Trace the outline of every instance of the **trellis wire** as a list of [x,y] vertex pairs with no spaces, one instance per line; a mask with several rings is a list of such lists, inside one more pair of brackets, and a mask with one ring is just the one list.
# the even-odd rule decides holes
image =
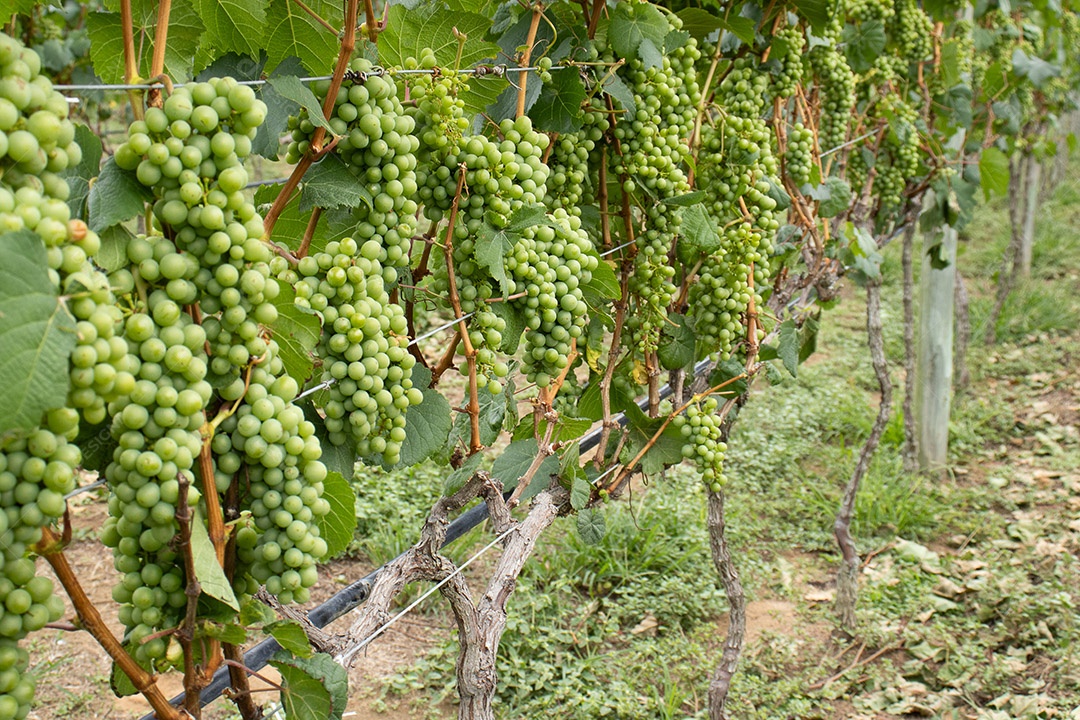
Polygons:
[[[78,92],[165,89],[165,83],[104,84],[53,84],[53,89],[60,91]],[[519,67],[510,67],[506,65],[481,65],[483,66],[458,71],[459,74],[497,77],[509,74],[542,70],[539,66]],[[396,69],[392,71],[377,66],[364,74],[370,76],[393,75],[403,75],[440,74],[445,71],[441,69]],[[308,83],[334,79],[331,75],[298,78],[300,82]],[[257,79],[255,80],[240,80],[236,82],[241,85],[260,86],[268,83],[268,79]],[[550,66],[549,71],[572,69],[572,65]]]
[[[362,578],[354,582],[308,613],[308,619],[316,627],[323,628],[365,602],[377,577],[387,565],[383,565]],[[486,519],[488,515],[487,502],[482,502],[461,515],[448,526],[443,547],[455,542]],[[256,671],[264,667],[272,655],[281,648],[274,638],[267,638],[254,646],[244,654],[244,663],[246,667]],[[220,668],[215,674],[210,684],[200,692],[200,704],[206,706],[221,696],[230,683],[228,668]],[[599,445],[602,429],[598,427],[585,434],[579,441],[580,452],[585,452]],[[709,369],[711,361],[706,359],[696,364],[693,371],[695,376]],[[660,399],[666,399],[674,391],[668,383],[660,388]],[[175,706],[180,706],[185,699],[182,693],[169,700]],[[614,419],[621,424],[626,424],[625,414],[617,413]],[[155,720],[155,714],[149,713],[140,720]],[[643,409],[648,408],[648,398],[638,404]],[[603,474],[601,478],[621,466],[616,465]]]

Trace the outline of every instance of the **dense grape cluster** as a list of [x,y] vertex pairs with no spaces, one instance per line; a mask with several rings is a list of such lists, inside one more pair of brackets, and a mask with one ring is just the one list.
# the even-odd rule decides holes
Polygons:
[[[398,96],[397,85],[392,77],[376,72],[371,62],[364,58],[354,58],[349,66],[353,74],[339,88],[329,123],[335,136],[340,138],[333,151],[357,178],[370,200],[360,204],[354,213],[356,242],[376,240],[382,249],[379,261],[387,266],[399,268],[408,266],[410,244],[416,225],[418,180],[416,172],[420,141],[414,133],[416,122],[412,114],[406,112]],[[286,155],[288,162],[295,162],[311,151],[311,140],[316,128],[304,109],[289,121],[293,136]],[[318,81],[311,87],[321,102],[330,90],[330,81]]]
[[856,98],[855,77],[838,45],[841,24],[837,20],[830,24],[826,37],[826,44],[814,47],[809,53],[810,65],[816,77],[821,99],[821,114],[819,126],[819,151],[826,152],[840,146],[846,139]]
[[814,137],[812,130],[797,122],[789,129],[787,137],[787,146],[784,158],[784,167],[788,175],[797,187],[809,182],[812,174],[813,166]]
[[717,413],[718,401],[713,397],[708,397],[700,401],[690,404],[684,414],[677,415],[673,423],[685,440],[682,451],[684,458],[691,459],[698,468],[706,485],[714,492],[720,492],[725,482],[723,471],[723,463],[727,447],[724,441],[720,419]]
[[756,118],[762,115],[768,100],[767,92],[769,84],[769,75],[761,70],[753,61],[747,58],[741,58],[734,61],[718,87],[718,104],[728,113],[745,118]]
[[571,214],[580,215],[582,206],[593,200],[598,188],[598,169],[602,154],[601,149],[604,136],[610,128],[606,107],[601,99],[595,97],[584,112],[582,129],[574,133],[563,133],[556,138],[548,162],[551,172],[548,183],[547,204],[550,209],[560,208]]
[[933,53],[933,35],[934,25],[933,21],[916,0],[897,0],[896,5],[893,31],[898,40],[901,54],[909,63],[919,63],[930,59]]
[[895,14],[894,0],[850,0],[846,3],[848,16],[852,22],[861,24],[870,21],[888,22]]
[[771,77],[771,89],[774,96],[780,98],[787,98],[792,96],[801,83],[804,72],[803,51],[805,44],[805,38],[801,29],[798,25],[789,25],[776,33],[774,37],[774,45],[778,40],[786,46],[786,52],[778,58],[780,65],[779,71]]
[[316,311],[323,319],[324,333],[319,353],[323,360],[323,382],[332,381],[324,408],[330,441],[338,445],[350,443],[361,457],[375,457],[390,466],[399,462],[401,444],[405,437],[405,411],[422,400],[422,392],[412,386],[411,377],[415,359],[408,351],[407,325],[403,307],[390,301],[388,287],[396,278],[395,268],[382,266],[379,260],[382,250],[374,240],[367,240],[360,248],[352,238],[329,242],[324,251],[302,258],[295,270],[285,270],[281,277],[296,287],[296,304]]

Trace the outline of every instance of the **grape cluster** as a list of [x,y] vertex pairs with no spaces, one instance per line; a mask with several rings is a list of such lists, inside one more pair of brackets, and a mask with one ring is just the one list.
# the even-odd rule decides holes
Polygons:
[[730,114],[745,118],[756,118],[762,115],[768,101],[769,75],[761,70],[751,58],[740,58],[734,61],[718,87],[717,102],[724,110]]
[[826,33],[826,43],[815,47],[809,52],[810,65],[818,81],[822,109],[819,126],[819,151],[826,152],[841,145],[846,139],[856,98],[855,77],[838,45],[840,30],[839,19],[834,19]]
[[780,65],[779,71],[771,77],[771,86],[773,97],[788,98],[792,96],[802,81],[804,72],[803,51],[805,44],[805,38],[801,29],[798,25],[789,25],[776,33],[773,40],[781,40],[786,46],[786,52],[778,58]]
[[861,24],[870,21],[879,21],[886,24],[895,14],[894,0],[849,0],[846,4],[848,17],[852,22]]
[[[370,205],[363,203],[354,211],[356,241],[376,240],[382,248],[380,262],[389,267],[402,268],[408,266],[410,244],[416,225],[418,181],[416,171],[420,141],[414,133],[416,122],[412,114],[406,112],[397,95],[397,85],[392,77],[377,73],[371,62],[364,58],[354,58],[349,66],[353,74],[339,88],[329,123],[335,136],[340,138],[333,151],[357,178],[361,186],[370,198]],[[317,127],[302,109],[299,115],[289,120],[292,137],[286,156],[287,160],[294,163],[311,151],[311,140]],[[330,90],[330,81],[319,81],[311,87],[321,102]]]
[[812,130],[797,122],[790,129],[787,136],[787,146],[784,158],[784,167],[788,175],[797,187],[809,182],[812,174],[813,162],[814,139]]
[[724,441],[720,419],[717,413],[718,401],[713,397],[708,397],[700,401],[690,404],[684,414],[677,415],[673,423],[686,442],[682,449],[683,457],[692,460],[701,473],[704,482],[712,492],[720,492],[726,480],[723,473],[723,463],[727,447]]
[[933,55],[933,21],[930,17],[920,6],[917,0],[897,0],[896,7],[893,32],[898,39],[901,55],[910,63],[919,63],[927,60]]
[[908,182],[918,177],[921,165],[920,137],[916,123],[918,119],[917,111],[908,103],[895,95],[889,95],[884,99],[882,112],[892,119],[875,164],[877,171],[874,187],[874,195],[879,198],[881,212],[891,215],[902,208],[904,204],[903,193]]
[[325,330],[319,354],[324,360],[323,381],[332,381],[324,407],[330,440],[338,446],[350,442],[361,457],[376,457],[387,465],[399,463],[401,444],[405,438],[405,414],[408,408],[422,401],[421,389],[413,387],[411,377],[415,359],[408,351],[407,323],[402,306],[390,300],[388,288],[396,276],[395,268],[383,266],[379,260],[382,250],[375,240],[367,240],[360,248],[352,238],[329,242],[324,251],[302,258],[295,270],[285,270],[282,277],[296,288],[296,304],[313,309],[321,316]]
[[580,215],[582,205],[590,202],[596,192],[599,180],[597,168],[600,161],[600,149],[605,134],[611,126],[602,100],[594,97],[583,116],[583,128],[577,132],[560,134],[555,140],[548,162],[551,171],[546,199],[549,209],[561,208],[572,214]]

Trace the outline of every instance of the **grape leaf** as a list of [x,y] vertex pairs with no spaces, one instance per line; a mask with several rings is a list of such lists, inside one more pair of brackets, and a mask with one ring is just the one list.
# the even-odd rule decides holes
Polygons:
[[206,637],[216,639],[226,643],[237,645],[242,645],[247,639],[247,633],[245,628],[241,625],[233,623],[220,623],[204,619],[200,623],[198,629],[197,637]]
[[526,326],[525,320],[521,313],[514,308],[512,303],[501,302],[489,304],[491,312],[504,320],[505,326],[501,334],[502,338],[499,348],[500,352],[511,356],[516,353]]
[[75,124],[75,140],[82,150],[82,158],[79,164],[68,168],[64,174],[70,190],[68,202],[72,217],[83,219],[87,219],[87,210],[86,203],[90,190],[90,181],[98,176],[101,168],[102,148],[102,143],[98,135],[83,124]]
[[601,258],[592,272],[591,280],[582,287],[590,289],[602,298],[609,299],[617,299],[621,297],[621,286],[619,280],[611,266],[605,259]]
[[310,658],[314,654],[307,635],[302,626],[294,620],[281,620],[266,625],[263,629],[271,635],[281,646],[287,652],[297,657],[304,658]]
[[693,7],[688,7],[678,11],[678,16],[683,22],[683,29],[700,42],[724,26],[722,19],[704,9]]
[[[573,509],[579,511],[584,510],[591,496],[592,486],[582,474],[575,473],[572,479],[571,484],[570,502]],[[576,468],[580,472],[581,468]]]
[[448,496],[452,495],[461,489],[466,484],[480,464],[483,458],[483,454],[478,452],[468,457],[463,464],[448,476],[445,481],[443,491],[443,495]]
[[215,549],[209,538],[207,529],[197,510],[192,519],[190,544],[196,576],[204,593],[222,602],[235,610],[239,611],[239,604],[230,583],[217,559]]
[[96,181],[90,189],[88,200],[89,227],[97,232],[135,217],[142,213],[146,202],[152,201],[153,197],[151,190],[140,183],[133,173],[121,170],[111,157],[102,168]]
[[37,235],[24,230],[0,235],[0,252],[5,260],[0,266],[0,386],[5,389],[0,395],[0,437],[12,430],[31,430],[39,424],[44,411],[65,405],[69,384],[68,359],[76,344],[75,322],[62,303],[48,275],[45,246]]
[[[272,71],[287,58],[297,57],[306,69],[313,74],[329,74],[339,51],[340,43],[335,33],[329,31],[303,10],[292,0],[271,0],[267,15],[267,21],[265,46],[268,57],[266,71]],[[341,27],[343,20],[342,10],[344,3],[321,0],[309,0],[306,4],[334,27]]]
[[1012,54],[1012,64],[1014,73],[1018,76],[1028,78],[1036,88],[1043,88],[1046,82],[1061,75],[1061,68],[1038,57],[1029,55],[1017,47]]
[[477,263],[480,267],[487,267],[492,277],[499,283],[503,299],[509,295],[509,279],[506,273],[505,264],[505,256],[514,246],[514,242],[521,236],[515,234],[512,241],[510,233],[506,230],[497,230],[486,222],[477,230],[474,248],[474,256]]
[[665,198],[661,201],[662,203],[679,207],[689,207],[699,203],[706,198],[706,192],[701,190],[694,191],[671,197]]
[[[330,472],[335,472],[346,478],[354,478],[356,461],[355,445],[349,440],[339,446],[330,441],[328,432],[325,427],[324,419],[319,415],[315,402],[305,402],[302,406],[307,420],[313,423],[316,435],[320,440],[322,451],[321,460]],[[318,400],[321,393],[315,393],[313,400]]]
[[[106,3],[113,12],[89,12],[86,18],[87,33],[90,40],[90,57],[96,74],[106,83],[121,83],[125,81],[124,49],[121,17],[117,10],[118,2]],[[194,60],[204,31],[204,27],[190,0],[173,0],[169,16],[168,40],[164,57],[164,71],[175,82],[182,82],[190,78]],[[143,1],[132,2],[132,17],[135,45],[138,50],[138,69],[141,75],[149,74],[157,22],[158,2]]]
[[[276,91],[270,82],[259,87],[260,98],[267,106],[266,118],[258,130],[252,145],[253,152],[267,159],[277,159],[281,149],[279,138],[287,129],[289,116],[297,114],[297,103],[283,96]],[[293,56],[281,60],[271,75],[271,78],[285,75],[300,76],[304,71],[299,59]]]
[[[137,694],[139,691],[126,673],[122,670],[118,664],[113,662],[110,676],[110,687],[116,697],[126,697]],[[134,659],[136,657],[136,644],[133,642],[128,642],[123,645],[124,650]],[[135,660],[136,664],[148,672],[152,671],[149,661],[143,661]]]
[[301,214],[306,213],[315,207],[332,208],[343,207],[356,208],[363,202],[370,208],[374,202],[372,196],[336,154],[329,154],[319,162],[313,165],[305,175],[299,208]]
[[1008,156],[998,148],[992,146],[984,149],[979,159],[980,183],[987,201],[994,194],[1004,196],[1008,194],[1011,174]]
[[673,370],[684,367],[694,360],[695,352],[696,337],[688,317],[678,314],[672,313],[668,317],[672,324],[665,324],[662,330],[658,350],[658,357],[662,366],[666,369]]
[[103,477],[106,468],[113,458],[113,451],[119,444],[111,435],[111,421],[105,421],[96,425],[89,425],[84,421],[80,421],[79,430],[75,443],[82,451],[81,468],[90,471],[96,471]]
[[37,4],[36,0],[11,0],[0,7],[0,24],[7,24],[13,15],[20,14],[30,14],[35,8]]
[[636,116],[637,110],[633,92],[628,87],[616,74],[611,73],[603,83],[603,91],[618,102],[618,107],[623,108],[626,112],[627,116],[632,117]]
[[[518,483],[538,454],[538,444],[535,438],[528,439],[513,442],[496,457],[491,472],[492,477],[499,479],[503,484],[504,490],[508,491],[517,487]],[[521,496],[523,501],[531,498],[550,485],[551,476],[558,473],[559,469],[558,457],[551,455],[544,459],[534,475],[531,483]]]
[[828,177],[823,186],[827,194],[821,201],[819,207],[819,216],[825,218],[831,218],[846,210],[850,206],[852,199],[852,192],[850,186],[845,180],[835,177]]
[[663,45],[658,46],[650,38],[644,38],[637,48],[638,56],[646,69],[663,67],[663,55],[660,49]]
[[252,596],[248,596],[241,603],[239,622],[246,626],[253,626],[275,622],[276,616],[272,609]]
[[196,8],[205,28],[204,46],[211,46],[217,51],[231,51],[256,57],[262,48],[266,26],[266,12],[268,0],[194,0]]
[[422,382],[424,376],[420,371],[425,370],[418,365],[413,369],[413,379],[414,387],[422,388],[423,400],[419,405],[410,406],[406,414],[406,437],[401,446],[401,463],[406,466],[411,466],[419,463],[428,458],[431,454],[445,446],[452,427],[451,409],[447,400],[438,392],[427,387],[430,381],[430,372],[426,382]]
[[280,96],[292,101],[307,110],[309,120],[318,127],[323,127],[328,133],[333,134],[333,130],[329,123],[324,116],[321,103],[307,86],[301,83],[298,77],[290,75],[270,76],[267,84]]
[[280,291],[274,302],[278,312],[277,319],[268,326],[279,347],[279,355],[284,365],[286,373],[301,385],[312,375],[314,364],[312,352],[318,344],[321,336],[321,324],[318,316],[313,311],[295,305],[295,292],[292,286],[285,283],[279,283]]
[[606,525],[604,517],[598,509],[592,508],[584,508],[578,512],[577,519],[577,527],[579,535],[584,542],[589,545],[593,545],[597,544],[602,540],[606,533]]
[[681,227],[680,231],[682,240],[702,253],[709,254],[719,249],[721,242],[715,224],[709,216],[704,204],[698,202],[683,210]]
[[575,132],[581,128],[583,123],[583,114],[581,105],[585,98],[586,92],[579,73],[573,68],[552,72],[552,81],[544,85],[539,97],[529,113],[537,130],[548,132],[566,133]]
[[318,520],[320,537],[326,541],[328,549],[326,558],[331,558],[343,552],[352,541],[357,522],[355,503],[355,495],[348,481],[338,472],[330,472],[324,480],[323,499],[327,500],[330,506],[329,513]]
[[309,658],[296,658],[283,651],[275,654],[270,662],[281,674],[283,685],[281,695],[281,701],[289,720],[340,720],[345,710],[348,696],[348,676],[346,670],[325,653],[319,653]]
[[645,58],[639,56],[639,48],[644,40],[649,40],[652,45],[652,51],[658,53],[658,48],[663,47],[664,39],[670,29],[669,23],[660,10],[651,4],[619,3],[614,9],[608,32],[609,40],[619,56],[628,60],[640,59],[644,62]]
[[789,319],[780,324],[777,350],[777,354],[792,377],[796,377],[798,368],[800,352],[800,342],[794,320]]
[[867,71],[884,50],[886,43],[886,36],[884,24],[879,20],[870,20],[856,25],[846,25],[841,38],[844,43],[845,53],[853,71],[861,73]]

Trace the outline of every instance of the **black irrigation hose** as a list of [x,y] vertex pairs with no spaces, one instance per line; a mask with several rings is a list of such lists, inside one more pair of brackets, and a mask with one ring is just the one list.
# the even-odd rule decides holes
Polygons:
[[[359,606],[367,600],[374,582],[385,565],[351,584],[308,613],[308,619],[315,627],[322,628]],[[448,526],[444,547],[455,541],[480,524],[488,517],[487,502],[483,502],[461,515]],[[251,670],[258,670],[265,666],[272,655],[281,648],[274,638],[267,638],[251,648],[244,654],[244,665]],[[221,696],[230,683],[228,668],[223,667],[216,672],[211,682],[200,693],[200,705],[206,706]],[[603,430],[597,427],[581,438],[579,445],[582,452],[593,449],[599,442]],[[694,375],[704,372],[712,362],[708,360],[703,360],[694,367]],[[667,399],[673,391],[669,384],[660,388],[660,399]],[[173,706],[182,705],[186,694],[181,693],[170,700]],[[625,416],[620,412],[615,418],[621,425],[626,422]],[[150,712],[139,720],[155,720],[156,715]],[[648,401],[643,399],[640,404],[645,410]]]

